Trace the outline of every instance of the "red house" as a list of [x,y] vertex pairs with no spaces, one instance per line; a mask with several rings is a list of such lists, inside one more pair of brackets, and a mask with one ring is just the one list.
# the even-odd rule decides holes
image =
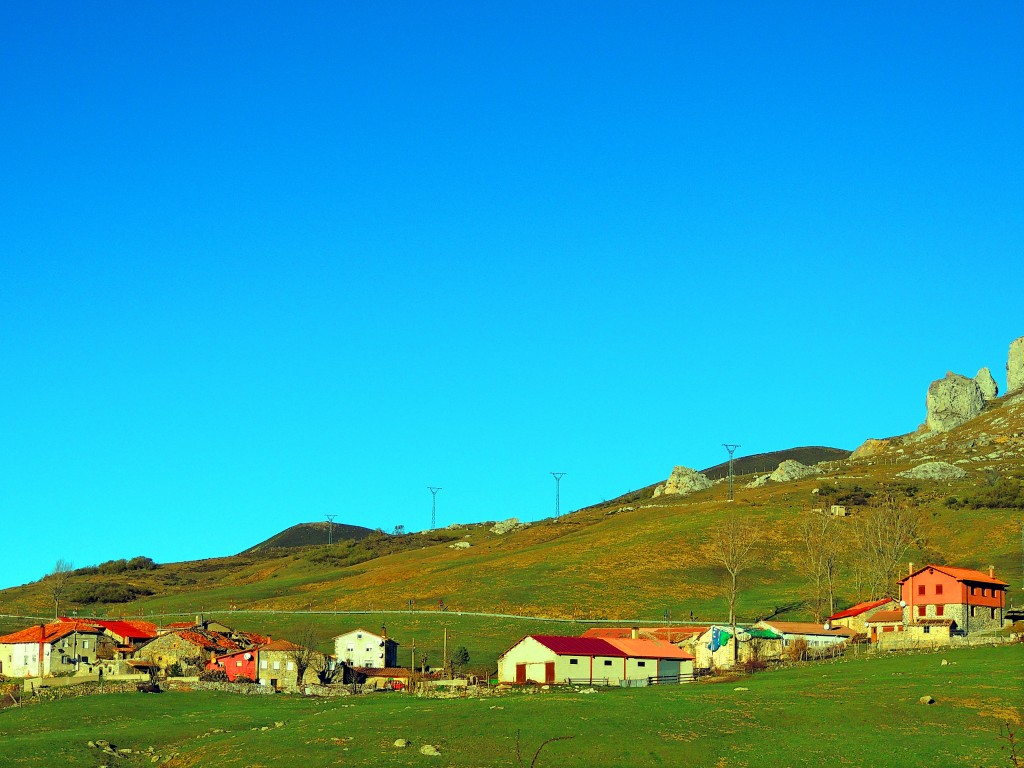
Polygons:
[[1006,603],[1007,583],[994,577],[994,568],[990,566],[988,573],[975,570],[942,565],[929,565],[915,570],[911,563],[908,576],[899,581],[905,622],[909,626],[949,625],[951,633],[966,635],[996,630],[1002,627]]
[[247,650],[241,650],[222,655],[216,657],[207,664],[207,669],[213,669],[222,668],[231,682],[241,675],[254,681],[258,680],[257,667],[257,647]]

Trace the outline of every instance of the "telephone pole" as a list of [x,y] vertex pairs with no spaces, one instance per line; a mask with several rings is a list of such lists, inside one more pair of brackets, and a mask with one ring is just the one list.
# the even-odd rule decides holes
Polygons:
[[735,450],[741,445],[737,444],[723,444],[729,454],[729,495],[728,499],[730,502],[734,500],[734,482],[733,457]]
[[567,473],[563,472],[549,472],[554,477],[556,485],[555,502],[555,520],[559,519],[560,515],[560,480]]
[[432,494],[432,502],[431,525],[431,529],[436,529],[436,496],[438,491],[443,489],[440,487],[428,487],[428,489]]
[[328,523],[329,545],[333,544],[333,530],[334,520],[338,515],[326,515]]

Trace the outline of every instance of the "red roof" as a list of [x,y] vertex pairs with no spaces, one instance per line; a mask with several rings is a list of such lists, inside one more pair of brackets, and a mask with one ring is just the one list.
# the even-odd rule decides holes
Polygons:
[[[642,627],[637,630],[641,638],[662,640],[676,643],[693,636],[703,634],[709,627],[681,626],[679,627]],[[611,638],[630,638],[632,634],[632,628],[626,627],[600,627],[587,629],[581,636],[610,639]]]
[[891,598],[859,603],[847,609],[828,617],[828,621],[856,616],[891,602]]
[[589,637],[580,637],[529,635],[535,640],[557,654],[562,655],[598,656],[625,657],[626,654],[613,646],[605,639]]
[[958,581],[988,584],[996,585],[1006,587],[1008,583],[990,576],[986,573],[977,570],[941,565],[943,566],[931,564],[923,567],[915,571],[910,575],[899,580],[897,583],[901,584],[916,575],[928,569],[933,569],[950,576]]
[[[139,621],[96,619],[90,619],[83,620],[91,624],[110,630],[114,634],[129,639],[151,639],[157,636],[157,629],[155,624]],[[63,616],[59,621],[64,622],[73,621]]]
[[605,641],[622,651],[630,658],[665,659],[694,660],[694,656],[670,643],[659,640],[620,638],[612,638]]
[[0,643],[14,644],[19,643],[51,643],[75,632],[91,634],[102,634],[103,629],[87,622],[70,620],[52,622],[42,627],[37,625],[0,637]]

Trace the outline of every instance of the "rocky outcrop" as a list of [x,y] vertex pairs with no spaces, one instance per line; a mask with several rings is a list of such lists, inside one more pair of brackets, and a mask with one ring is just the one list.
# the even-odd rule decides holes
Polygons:
[[1011,394],[1024,388],[1024,336],[1016,339],[1010,344],[1007,364],[1006,369],[1007,383],[1006,390],[1007,394]]
[[528,527],[529,523],[521,523],[517,518],[513,517],[505,520],[494,523],[489,531],[497,535],[501,535]]
[[927,410],[926,425],[931,432],[946,432],[972,419],[981,413],[985,400],[981,388],[976,380],[949,371],[944,378],[934,381],[929,387],[926,399]]
[[998,397],[999,388],[988,367],[982,367],[974,378],[974,380],[978,385],[985,400],[990,400]]
[[891,445],[891,440],[869,438],[856,449],[852,453],[850,458],[855,460],[867,458],[878,454],[882,452]]
[[900,473],[896,476],[911,479],[943,480],[960,479],[967,476],[967,472],[960,468],[942,461],[934,461],[925,463]]
[[756,488],[761,487],[767,484],[770,478],[768,474],[764,474],[757,477],[753,480],[746,484],[744,487],[749,488]]
[[810,467],[794,460],[785,460],[779,464],[778,468],[769,475],[769,479],[775,482],[786,482],[800,479],[821,473],[817,467]]
[[675,466],[665,483],[656,487],[653,496],[668,495],[684,495],[712,487],[713,483],[706,475],[684,466]]

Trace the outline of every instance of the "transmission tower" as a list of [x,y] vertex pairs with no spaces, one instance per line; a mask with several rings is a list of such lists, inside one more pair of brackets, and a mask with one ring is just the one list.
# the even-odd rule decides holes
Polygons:
[[723,444],[729,454],[729,492],[728,501],[734,501],[734,481],[733,460],[734,452],[741,445],[737,444]]
[[550,474],[554,477],[556,485],[555,502],[555,520],[559,519],[560,515],[560,479],[567,473],[563,472],[551,472]]
[[436,528],[436,493],[443,489],[440,487],[428,487],[428,489],[432,494],[431,530]]
[[334,520],[338,515],[326,515],[328,522],[329,545],[333,544],[333,530]]

